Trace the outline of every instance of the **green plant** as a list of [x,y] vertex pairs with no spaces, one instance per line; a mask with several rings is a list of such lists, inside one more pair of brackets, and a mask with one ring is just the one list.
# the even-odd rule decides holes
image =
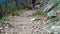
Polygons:
[[51,22],[55,22],[57,19],[58,18],[54,18],[50,19]]
[[46,16],[46,13],[45,13],[40,10],[38,11],[36,11],[38,12],[33,15],[37,17],[42,17]]
[[5,9],[8,13],[10,10],[10,12],[15,8],[15,4],[13,3],[7,3],[6,9]]
[[12,16],[15,16],[19,15],[17,11],[15,12],[14,13],[13,11]]
[[4,16],[0,19],[0,23],[1,23],[5,20],[8,19],[9,16]]
[[56,0],[56,2],[60,2],[60,0]]
[[21,3],[21,7],[19,8],[23,9],[28,8],[28,5],[23,3]]

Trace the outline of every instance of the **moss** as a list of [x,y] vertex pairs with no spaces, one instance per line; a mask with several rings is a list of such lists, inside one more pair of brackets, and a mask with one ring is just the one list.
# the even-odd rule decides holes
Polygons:
[[5,20],[8,19],[9,16],[4,16],[0,19],[0,23],[1,23]]

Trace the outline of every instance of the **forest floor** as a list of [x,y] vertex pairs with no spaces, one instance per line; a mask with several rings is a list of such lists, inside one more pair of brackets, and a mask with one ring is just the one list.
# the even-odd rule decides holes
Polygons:
[[[42,20],[32,21],[30,20],[34,18],[33,16],[30,16],[37,12],[36,10],[27,10],[27,11],[23,13],[19,16],[12,16],[10,17],[6,20],[3,22],[11,24],[13,27],[11,28],[5,28],[5,32],[8,34],[47,34],[45,30],[43,30],[42,26],[43,28],[43,25]],[[7,25],[6,27],[8,27]]]
[[4,27],[4,32],[2,29],[2,33],[5,32],[7,34],[49,34],[47,30],[43,28],[46,22],[43,21],[47,19],[46,17],[39,18],[41,19],[39,20],[32,21],[34,20],[32,19],[36,17],[32,16],[30,16],[37,12],[36,10],[26,10],[28,11],[24,12],[18,16],[10,16],[6,21],[5,19],[4,23],[8,23],[13,27],[9,27],[7,24],[5,28]]

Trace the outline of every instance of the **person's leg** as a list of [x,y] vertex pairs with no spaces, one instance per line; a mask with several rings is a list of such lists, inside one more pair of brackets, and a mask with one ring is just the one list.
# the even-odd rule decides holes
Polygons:
[[33,5],[33,9],[35,7],[34,3]]
[[32,7],[34,10],[35,6],[35,1],[37,0],[32,0]]

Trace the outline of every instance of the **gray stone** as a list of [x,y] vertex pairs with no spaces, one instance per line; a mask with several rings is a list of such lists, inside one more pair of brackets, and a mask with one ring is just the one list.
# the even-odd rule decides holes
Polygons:
[[48,32],[50,33],[54,31],[51,29],[52,25],[54,25],[54,22],[50,22],[50,20],[44,27],[47,31]]
[[42,11],[45,12],[46,12],[51,9],[54,5],[54,3],[50,4],[52,5],[49,4],[49,6],[47,3],[47,7]]
[[56,11],[51,10],[51,11],[47,13],[48,18],[49,17],[54,16],[56,16]]
[[57,7],[58,8],[60,9],[60,2]]
[[60,34],[60,26],[54,26],[56,25],[52,26],[51,25],[50,31],[54,33],[52,34]]
[[48,12],[49,11],[58,5],[57,1],[55,0],[41,0],[44,2],[41,2],[41,6],[40,7],[43,11],[44,12]]
[[60,31],[56,31],[58,32],[54,32],[54,34],[60,34]]
[[60,30],[60,26],[52,26],[51,29],[53,29],[55,31],[59,31]]

